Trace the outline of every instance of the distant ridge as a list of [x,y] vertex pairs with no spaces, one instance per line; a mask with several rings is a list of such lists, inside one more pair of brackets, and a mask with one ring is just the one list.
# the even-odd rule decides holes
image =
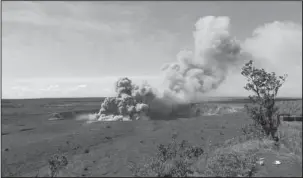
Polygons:
[[[86,100],[90,101],[95,100],[102,100],[107,97],[63,97],[61,98],[24,98],[26,99],[18,98],[19,99],[13,98],[14,99],[6,98],[1,98],[1,102],[2,101],[6,102],[4,101],[13,100],[15,101],[20,100],[78,100],[80,99],[81,101]],[[203,100],[208,101],[231,101],[236,100],[241,101],[239,100],[247,101],[245,100],[249,101],[248,97],[208,97]],[[285,101],[298,100],[302,100],[302,97],[279,97],[278,96],[277,101]]]
[[15,98],[11,99],[7,98],[3,98],[1,99],[2,101],[9,100],[15,100],[13,101],[20,100],[80,100],[78,99],[83,100],[98,100],[106,98],[107,97],[64,97],[60,98],[23,98],[25,99],[19,98]]

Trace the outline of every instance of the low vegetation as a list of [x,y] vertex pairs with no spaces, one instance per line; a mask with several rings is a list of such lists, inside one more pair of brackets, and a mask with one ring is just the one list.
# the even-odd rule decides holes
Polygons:
[[49,167],[49,176],[52,177],[56,177],[61,169],[65,168],[67,166],[68,162],[67,157],[65,155],[61,154],[57,154],[53,155],[48,161]]
[[152,176],[153,177],[188,177],[193,175],[194,171],[192,166],[195,161],[205,152],[201,147],[197,146],[193,146],[183,139],[179,144],[173,136],[172,142],[167,145],[159,144],[157,150],[157,154],[153,157],[148,159],[148,163],[143,165],[141,167],[135,164],[131,165],[131,168],[133,172],[133,176],[138,177]]
[[278,133],[279,131],[280,142],[288,151],[296,156],[300,164],[302,164],[302,122],[282,122],[281,127],[280,125]]
[[302,116],[302,100],[298,100],[296,101],[280,101],[276,103],[277,107],[279,108],[278,111],[281,114],[294,115],[303,117]]

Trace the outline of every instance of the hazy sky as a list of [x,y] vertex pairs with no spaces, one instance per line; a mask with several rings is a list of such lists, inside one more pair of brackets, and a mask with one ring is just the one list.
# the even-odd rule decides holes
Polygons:
[[[162,64],[174,61],[178,52],[183,49],[194,49],[193,33],[196,21],[200,18],[208,15],[229,17],[231,26],[230,33],[243,43],[244,47],[258,58],[263,67],[281,74],[289,73],[289,80],[281,90],[281,96],[302,96],[302,7],[301,2],[273,2],[264,2],[260,1],[250,2],[221,2],[217,1],[209,2],[196,1],[188,2],[183,1],[151,2],[130,1],[126,2],[92,2],[78,1],[72,2],[46,1],[28,2],[12,2],[4,1],[2,7],[2,98],[67,97],[83,97],[108,96],[113,93],[113,84],[119,76],[128,76],[136,82],[146,80],[155,87],[163,86],[160,75]],[[214,93],[221,96],[230,96],[245,95],[243,87],[244,82],[243,77],[233,74]]]

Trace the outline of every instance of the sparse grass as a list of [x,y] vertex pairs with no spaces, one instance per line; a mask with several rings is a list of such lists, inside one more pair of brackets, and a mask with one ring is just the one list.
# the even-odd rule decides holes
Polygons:
[[[217,149],[207,161],[205,172],[200,173],[205,176],[218,177],[234,177],[238,176],[243,177],[251,177],[253,174],[255,170],[255,164],[257,160],[257,149],[252,149],[254,148],[247,149],[247,148],[244,143],[235,146],[237,146],[237,150],[236,151],[234,147],[225,148],[221,148]],[[240,150],[244,148],[242,147],[246,148],[244,150]]]
[[302,164],[302,122],[290,122],[292,123],[286,122],[282,122],[282,123],[278,130],[280,138],[280,143],[284,145],[289,151],[297,156],[300,163]]
[[194,172],[192,166],[193,163],[202,155],[204,151],[201,147],[191,146],[188,142],[184,140],[180,143],[176,142],[175,138],[173,138],[172,142],[167,145],[161,145],[163,144],[158,145],[158,150],[156,156],[149,158],[147,162],[144,163],[141,167],[137,167],[137,165],[131,165],[131,171],[133,172],[133,176],[138,177],[152,176],[153,177],[187,177],[192,176]]
[[[179,176],[188,177],[206,176],[217,177],[253,177],[258,171],[257,161],[260,155],[268,154],[277,155],[277,159],[284,154],[284,159],[293,159],[294,155],[297,156],[297,160],[302,164],[302,122],[292,123],[283,122],[279,128],[279,134],[280,138],[279,142],[272,140],[271,136],[266,136],[264,130],[259,126],[252,124],[245,125],[241,130],[242,134],[226,141],[218,145],[207,144],[207,148],[204,148],[205,152],[194,159],[190,159],[177,155],[182,155],[182,153],[178,153],[178,147],[171,145],[176,145],[175,140],[166,147],[162,145],[158,147],[158,156],[148,160],[144,165],[139,168],[133,169],[136,176],[181,177]],[[280,150],[280,147],[287,148],[288,151]],[[165,159],[163,152],[170,156]],[[158,157],[160,152],[162,156]],[[286,165],[286,160],[283,161]]]
[[276,103],[276,106],[280,108],[279,109],[278,112],[282,114],[286,114],[295,115],[299,116],[302,115],[302,100],[297,100],[295,101],[280,101]]
[[198,175],[216,177],[251,177],[256,171],[256,162],[258,158],[257,156],[260,149],[270,149],[274,142],[265,138],[264,134],[260,128],[256,128],[252,125],[248,125],[244,127],[243,126],[242,131],[243,135],[238,136],[228,140],[221,144],[211,149],[207,157],[203,157],[197,162],[196,167],[196,172],[198,172]]
[[207,153],[202,148],[196,147],[196,151],[193,147],[186,145],[184,141],[177,145],[174,139],[168,146],[160,145],[158,148],[158,152],[157,156],[149,160],[142,166],[133,170],[134,176],[180,177],[211,176],[227,177],[234,176],[252,176],[256,170],[257,152],[261,149],[269,149],[273,146],[273,141],[264,138],[264,134],[257,129],[253,130],[252,125],[248,125],[243,129],[243,135],[227,141],[219,145],[211,145],[211,143],[207,143]]
[[266,152],[266,150],[273,153],[277,155],[283,155],[287,157],[292,158],[294,154],[298,158],[296,159],[302,166],[302,123],[284,123],[279,127],[280,143],[290,151],[287,153],[280,152],[279,148],[276,147],[276,142],[265,136],[257,127],[254,131],[252,125],[248,125],[242,129],[243,135],[234,138],[227,141],[219,147],[211,154],[207,160],[199,160],[198,163],[197,165],[201,165],[199,162],[207,162],[204,168],[197,168],[199,175],[207,176],[226,177],[232,176],[249,177],[253,176],[257,171],[256,166],[256,162],[258,159],[258,154]]
[[296,130],[302,130],[302,122],[282,122],[281,124],[281,128],[283,131],[283,128],[290,128]]

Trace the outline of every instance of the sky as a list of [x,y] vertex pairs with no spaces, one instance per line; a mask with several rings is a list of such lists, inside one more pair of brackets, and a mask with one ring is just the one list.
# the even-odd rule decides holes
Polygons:
[[[13,2],[5,1],[2,5],[2,98],[33,98],[66,97],[91,97],[112,96],[114,92],[114,82],[120,77],[129,77],[135,83],[146,81],[156,88],[163,88],[163,79],[161,73],[161,67],[166,63],[175,61],[179,51],[185,49],[194,49],[194,43],[193,34],[197,20],[205,16],[226,16],[230,18],[230,34],[238,39],[246,51],[251,52],[256,59],[256,63],[266,69],[281,74],[288,73],[287,81],[280,91],[280,96],[302,97],[302,7],[301,2],[281,1],[258,1],[246,2],[236,1],[232,2],[224,1],[174,1],[159,2],[145,1],[128,1],[124,2],[112,1],[92,1],[88,2],[82,1],[38,1],[34,2],[18,1]],[[219,88],[208,95],[217,96],[246,96],[247,94],[243,88],[245,80],[239,73],[233,72]]]

